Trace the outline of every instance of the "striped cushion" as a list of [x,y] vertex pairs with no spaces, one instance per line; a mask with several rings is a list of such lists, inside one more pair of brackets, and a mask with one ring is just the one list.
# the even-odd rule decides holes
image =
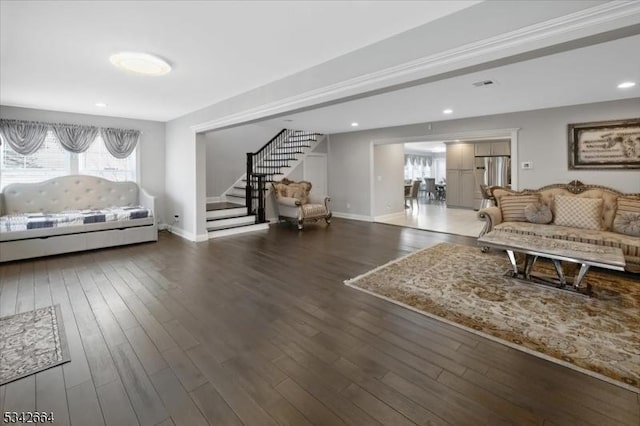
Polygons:
[[624,234],[634,236],[640,236],[640,198],[624,197],[619,197],[617,201],[617,206],[616,213],[613,224],[613,231]]
[[539,203],[540,199],[539,194],[533,194],[529,195],[512,195],[502,196],[499,201],[502,214],[503,222],[523,222],[527,221],[525,214],[525,207],[530,204]]
[[562,226],[584,229],[602,230],[602,212],[603,200],[600,198],[587,198],[571,196],[557,196],[555,199],[555,213],[554,224]]
[[621,213],[640,213],[640,198],[630,197],[618,197],[617,202],[617,207],[616,214]]

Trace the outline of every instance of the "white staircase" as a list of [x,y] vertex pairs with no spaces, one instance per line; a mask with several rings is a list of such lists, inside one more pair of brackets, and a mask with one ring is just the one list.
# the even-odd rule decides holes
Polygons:
[[[324,135],[310,132],[285,129],[260,150],[255,156],[254,172],[265,174],[265,182],[266,188],[264,196],[268,196],[271,182],[276,181],[288,176],[320,142],[324,139]],[[221,198],[225,202],[208,205],[207,214],[207,230],[210,239],[225,236],[252,231],[268,229],[268,223],[257,223],[256,214],[249,214],[246,205],[246,189],[247,181],[245,173],[229,188],[224,192]],[[254,188],[252,201],[258,198],[258,191]]]

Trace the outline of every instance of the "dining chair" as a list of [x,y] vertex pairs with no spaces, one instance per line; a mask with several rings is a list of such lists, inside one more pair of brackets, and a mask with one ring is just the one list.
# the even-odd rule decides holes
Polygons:
[[435,178],[424,178],[425,186],[426,193],[427,193],[429,198],[432,198],[431,197],[435,198],[436,194],[436,191]]
[[405,205],[407,200],[408,202],[409,200],[409,205],[412,209],[413,207],[413,201],[415,200],[419,209],[418,195],[421,182],[420,180],[415,180],[412,184],[412,185],[407,195],[406,189],[405,191]]

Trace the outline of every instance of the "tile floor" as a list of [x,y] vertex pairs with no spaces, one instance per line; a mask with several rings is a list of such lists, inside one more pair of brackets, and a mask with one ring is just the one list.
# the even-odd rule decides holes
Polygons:
[[420,198],[417,207],[415,201],[412,208],[407,208],[404,213],[398,213],[398,215],[386,218],[376,222],[426,230],[453,234],[467,236],[477,237],[483,228],[485,222],[477,218],[477,212],[473,210],[454,208],[447,208],[445,201],[427,200]]

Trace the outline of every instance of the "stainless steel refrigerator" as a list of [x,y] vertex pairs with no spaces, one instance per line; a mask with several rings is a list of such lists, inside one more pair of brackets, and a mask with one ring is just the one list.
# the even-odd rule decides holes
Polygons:
[[484,207],[485,202],[480,191],[480,185],[483,184],[489,186],[510,186],[511,182],[511,163],[510,156],[484,156],[482,157],[475,157],[475,175],[476,187],[474,199],[474,205],[476,210]]

